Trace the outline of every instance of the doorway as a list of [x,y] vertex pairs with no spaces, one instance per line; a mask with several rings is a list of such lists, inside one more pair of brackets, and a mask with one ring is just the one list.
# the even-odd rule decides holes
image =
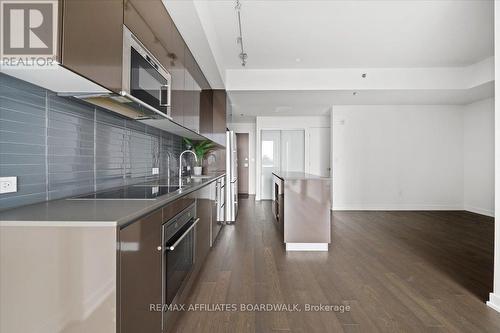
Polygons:
[[237,139],[237,158],[239,162],[238,165],[238,179],[239,181],[238,194],[244,196],[248,196],[249,190],[249,133],[236,133]]

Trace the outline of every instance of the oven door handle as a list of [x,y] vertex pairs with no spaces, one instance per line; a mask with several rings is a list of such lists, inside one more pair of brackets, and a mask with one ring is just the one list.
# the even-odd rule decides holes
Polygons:
[[174,251],[175,249],[180,243],[189,233],[196,225],[200,220],[200,218],[196,218],[193,223],[183,234],[174,244],[166,248],[167,251]]

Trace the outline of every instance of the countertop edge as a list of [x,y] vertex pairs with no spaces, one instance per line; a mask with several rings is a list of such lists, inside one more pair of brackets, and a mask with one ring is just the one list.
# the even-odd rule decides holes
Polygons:
[[202,184],[198,185],[190,186],[180,193],[173,194],[173,195],[157,202],[153,205],[145,209],[138,211],[137,214],[130,215],[117,221],[116,222],[118,227],[121,229],[131,224],[136,220],[142,217],[146,216],[152,212],[168,204],[189,194],[210,184],[220,178],[226,176],[223,174],[213,178]]
[[[179,193],[172,193],[165,195],[165,199],[157,198],[152,205],[115,220],[71,220],[69,219],[65,220],[61,219],[53,220],[42,220],[28,219],[24,220],[18,219],[7,219],[9,218],[0,219],[0,227],[76,227],[115,227],[121,229],[131,224],[138,219],[145,216],[162,207],[208,185],[221,178],[226,176],[226,173],[223,173],[207,180],[202,184],[188,186]],[[31,205],[15,208],[12,210],[28,208]],[[58,199],[62,201],[67,199]]]
[[287,176],[286,173],[283,176],[281,173],[277,172],[272,172],[272,176],[273,175],[280,179],[284,181],[298,180],[317,181],[330,181],[333,179],[330,177],[324,177],[316,175],[305,173],[297,173],[297,175],[291,175]]

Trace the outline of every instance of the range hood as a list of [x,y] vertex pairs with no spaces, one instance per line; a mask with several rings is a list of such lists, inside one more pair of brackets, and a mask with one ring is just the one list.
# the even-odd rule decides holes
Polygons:
[[60,96],[73,97],[97,106],[122,115],[128,118],[137,120],[150,119],[161,119],[166,118],[172,121],[172,118],[168,115],[152,107],[138,99],[124,92],[117,94],[109,92],[111,93],[88,93],[84,94],[78,93],[59,93]]

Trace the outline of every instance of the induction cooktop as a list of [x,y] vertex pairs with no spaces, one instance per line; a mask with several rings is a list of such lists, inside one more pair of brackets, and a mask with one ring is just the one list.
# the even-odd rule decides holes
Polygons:
[[117,200],[121,199],[140,200],[153,200],[160,196],[177,191],[180,188],[177,186],[148,186],[134,185],[116,189],[104,191],[76,197],[70,199],[73,200],[97,200]]

